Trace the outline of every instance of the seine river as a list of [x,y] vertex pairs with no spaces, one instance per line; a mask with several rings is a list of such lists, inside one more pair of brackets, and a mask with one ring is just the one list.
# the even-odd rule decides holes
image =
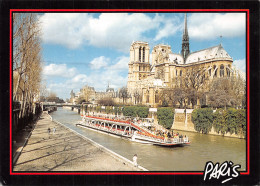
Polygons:
[[133,154],[138,154],[138,163],[150,171],[203,171],[207,161],[211,161],[215,163],[219,162],[220,164],[226,161],[231,161],[235,164],[240,164],[242,168],[240,171],[246,171],[246,140],[219,136],[205,135],[196,133],[179,131],[179,133],[188,136],[191,143],[189,146],[169,148],[137,143],[105,134],[100,133],[83,128],[75,126],[76,121],[82,120],[81,119],[80,115],[73,111],[61,108],[57,108],[59,109],[51,114],[54,120],[56,120],[87,137],[111,150],[132,161]]

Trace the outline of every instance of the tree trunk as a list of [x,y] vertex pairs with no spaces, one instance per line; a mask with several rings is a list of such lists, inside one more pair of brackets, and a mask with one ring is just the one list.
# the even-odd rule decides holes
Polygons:
[[18,72],[18,78],[16,83],[17,83],[13,93],[13,100],[14,100],[17,94],[19,85],[20,85],[21,78],[22,74]]
[[22,117],[23,110],[24,98],[24,93],[26,92],[22,91],[22,103],[20,104],[20,108],[19,119],[23,118]]

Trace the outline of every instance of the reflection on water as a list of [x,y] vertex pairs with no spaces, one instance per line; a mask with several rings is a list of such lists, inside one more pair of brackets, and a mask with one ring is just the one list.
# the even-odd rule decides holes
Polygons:
[[178,132],[188,136],[191,142],[190,146],[169,148],[132,142],[128,140],[93,131],[75,126],[75,123],[81,119],[77,113],[66,109],[58,108],[58,111],[51,113],[53,119],[62,123],[85,136],[113,151],[131,160],[134,154],[138,154],[138,163],[150,171],[203,171],[207,161],[218,162],[231,161],[242,166],[242,170],[245,170],[246,156],[246,141],[242,139],[231,138],[209,135],[180,131]]

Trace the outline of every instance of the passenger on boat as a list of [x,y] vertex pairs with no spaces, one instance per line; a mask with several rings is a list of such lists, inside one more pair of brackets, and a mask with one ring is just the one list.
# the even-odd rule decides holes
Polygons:
[[185,134],[184,138],[184,142],[188,142],[189,141],[187,136]]
[[164,142],[167,142],[168,140],[167,134],[165,132],[164,134]]
[[182,133],[179,137],[180,141],[183,142],[183,138]]

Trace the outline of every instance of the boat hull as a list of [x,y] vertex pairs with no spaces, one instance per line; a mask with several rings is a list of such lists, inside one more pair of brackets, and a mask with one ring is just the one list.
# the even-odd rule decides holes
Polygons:
[[[158,137],[155,137],[152,135],[151,134],[147,136],[147,134],[145,135],[138,134],[137,131],[133,132],[133,130],[129,132],[130,131],[124,131],[117,129],[110,128],[103,126],[94,124],[89,121],[82,121],[78,123],[77,122],[76,126],[82,127],[95,131],[113,136],[120,138],[124,138],[129,140],[135,142],[146,144],[156,145],[158,146],[171,147],[183,146],[188,144],[191,142],[186,142],[180,141],[176,142],[170,141],[166,141]],[[120,126],[120,123],[117,123],[118,126]],[[123,122],[122,125],[125,125]]]

